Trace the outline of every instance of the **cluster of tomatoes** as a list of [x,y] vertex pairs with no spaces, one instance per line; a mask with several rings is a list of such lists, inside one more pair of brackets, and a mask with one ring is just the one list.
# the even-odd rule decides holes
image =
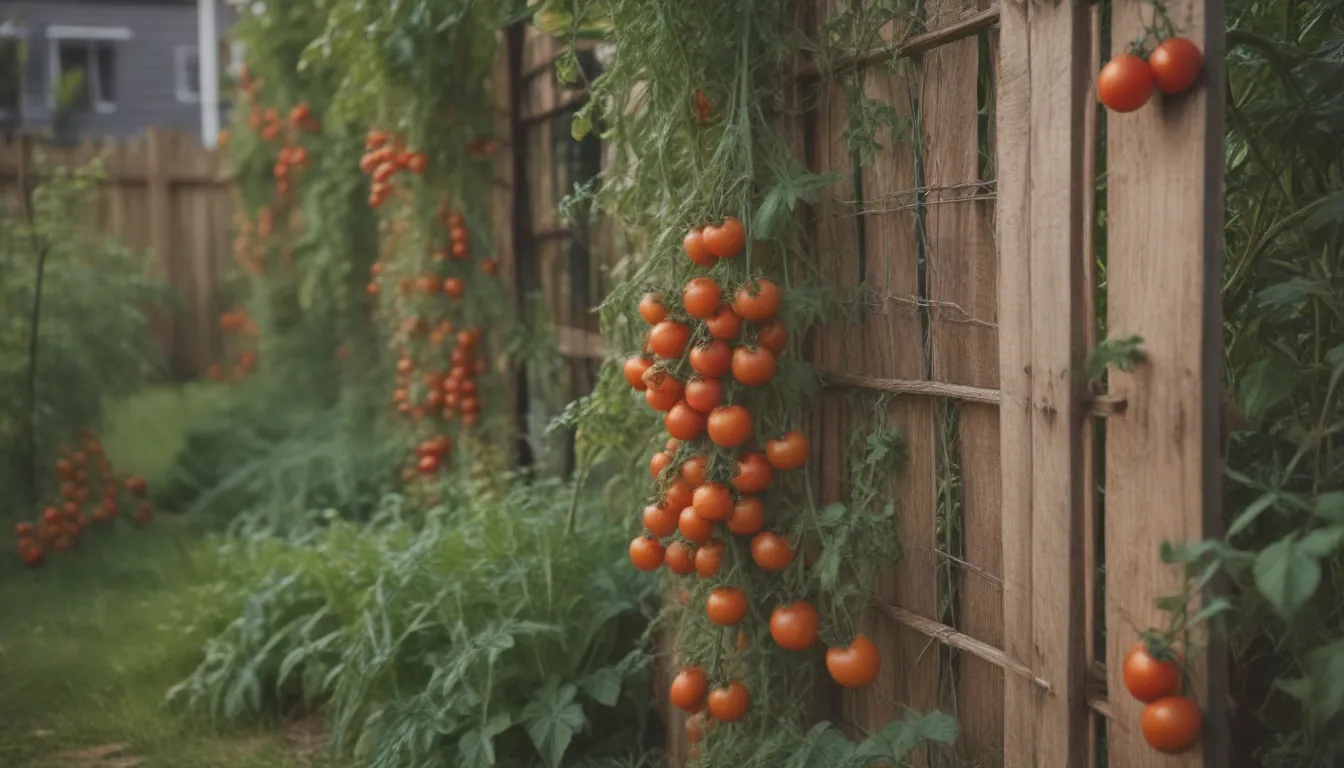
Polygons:
[[1182,694],[1182,675],[1179,655],[1162,644],[1162,649],[1152,649],[1147,642],[1140,641],[1130,650],[1123,662],[1123,683],[1132,697],[1145,704],[1141,719],[1141,729],[1147,743],[1156,750],[1168,753],[1180,753],[1192,747],[1198,738],[1202,727],[1202,713],[1197,703]]
[[[482,397],[477,379],[487,368],[481,351],[482,331],[476,327],[457,328],[448,316],[461,307],[456,303],[466,295],[466,278],[429,271],[416,276],[402,276],[397,282],[397,310],[411,310],[398,318],[392,343],[401,347],[392,399],[396,414],[409,418],[413,425],[425,425],[425,416],[436,416],[443,422],[459,421],[464,429],[474,428],[480,420]],[[436,433],[437,427],[416,426],[421,434],[412,451],[412,463],[403,469],[403,478],[409,480],[417,474],[427,477],[435,475],[451,456],[454,441],[446,434]],[[438,217],[448,236],[448,243],[435,249],[432,262],[462,262],[471,260],[470,236],[463,215],[441,205]],[[367,291],[374,298],[382,294],[381,280],[388,276],[382,261],[372,264]],[[498,273],[494,259],[481,262],[482,271],[491,275]],[[446,269],[462,272],[462,268],[448,265]],[[450,342],[455,342],[450,352],[444,353]],[[447,303],[437,300],[441,295],[451,301]],[[440,317],[437,321],[428,320],[427,315]]]
[[[244,310],[238,309],[222,314],[219,319],[220,328],[227,333],[234,333],[249,337],[256,337],[260,329]],[[231,367],[231,375],[234,380],[241,380],[253,372],[257,361],[254,349],[243,349]],[[216,362],[209,367],[209,378],[218,381],[223,380],[225,376],[224,367]]]
[[[645,533],[632,540],[628,553],[636,568],[650,572],[664,565],[674,574],[716,579],[726,556],[723,534],[747,537],[754,567],[776,575],[794,564],[796,551],[788,535],[768,529],[762,494],[769,488],[776,472],[801,469],[811,454],[808,437],[797,430],[766,440],[755,440],[752,413],[739,403],[747,393],[770,382],[789,339],[788,330],[777,317],[783,298],[782,290],[768,278],[751,279],[730,292],[706,276],[692,278],[682,289],[679,308],[670,308],[657,293],[646,293],[639,305],[640,316],[651,326],[644,353],[627,359],[623,375],[653,409],[664,413],[664,424],[672,439],[649,463],[660,497],[642,511]],[[742,720],[750,707],[751,693],[740,679],[710,690],[707,672],[694,664],[681,669],[671,685],[670,700],[676,706],[696,715],[688,724],[688,740],[695,744],[706,723],[704,711],[718,723]],[[728,217],[721,223],[691,230],[682,241],[687,258],[705,269],[741,254],[746,242],[745,228],[739,219]],[[783,650],[808,651],[818,640],[819,614],[809,601],[797,599],[774,606],[769,627],[774,642]],[[833,679],[848,688],[864,688],[876,678],[881,662],[876,648],[868,638],[858,637],[849,647],[829,649],[826,664]],[[749,596],[738,586],[720,584],[709,592],[705,607],[710,622],[723,627],[736,626],[748,616]]]
[[258,210],[255,224],[241,211],[235,215],[235,227],[237,232],[233,242],[233,255],[238,265],[251,274],[258,275],[263,274],[267,253],[268,241],[273,233],[274,219],[274,209],[268,205]]
[[1126,52],[1114,57],[1102,68],[1097,81],[1098,100],[1112,111],[1124,113],[1136,111],[1149,101],[1155,89],[1167,95],[1175,95],[1190,89],[1199,77],[1203,64],[1202,53],[1194,43],[1186,38],[1173,36],[1162,40],[1145,59],[1131,52]]
[[[122,481],[117,476],[96,435],[85,429],[80,435],[80,446],[76,448],[62,444],[55,469],[62,501],[45,508],[36,522],[18,522],[14,527],[19,557],[24,565],[35,568],[44,565],[48,551],[63,553],[71,550],[92,523],[110,523],[118,516],[124,492],[141,499],[134,514],[135,523],[142,525],[149,524],[153,514],[152,505],[143,500],[147,493],[147,483],[143,477],[131,476]],[[96,501],[89,491],[96,483],[102,485],[102,498]]]
[[389,136],[386,131],[372,130],[366,136],[365,144],[366,152],[360,159],[360,170],[371,178],[369,205],[375,209],[382,206],[395,190],[393,179],[399,171],[406,171],[415,175],[423,175],[428,166],[428,156],[423,152],[405,150],[399,138]]

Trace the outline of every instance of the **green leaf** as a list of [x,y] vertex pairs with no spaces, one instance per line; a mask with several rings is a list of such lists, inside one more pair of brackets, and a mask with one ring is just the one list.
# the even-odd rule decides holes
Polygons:
[[1190,563],[1199,561],[1207,554],[1215,551],[1221,546],[1217,540],[1200,540],[1202,541],[1184,542],[1173,544],[1167,541],[1163,541],[1160,546],[1160,557],[1165,564],[1173,564]]
[[1330,295],[1329,286],[1322,281],[1310,281],[1304,278],[1296,277],[1284,282],[1269,286],[1261,291],[1256,297],[1261,308],[1276,309],[1299,303],[1312,295],[1326,297]]
[[577,687],[567,684],[560,687],[554,680],[537,692],[521,713],[528,734],[546,764],[552,768],[558,766],[575,733],[582,729],[587,723],[582,707],[574,701],[577,691]]
[[495,765],[496,758],[493,743],[494,737],[506,730],[513,724],[508,714],[500,714],[493,717],[486,723],[468,731],[459,739],[458,746],[463,759],[463,768],[488,768]]
[[1194,625],[1201,623],[1221,614],[1232,610],[1233,606],[1229,600],[1223,597],[1217,597],[1202,608],[1190,619],[1189,624]]
[[837,173],[816,174],[806,172],[800,165],[790,169],[764,197],[753,222],[753,234],[760,239],[770,239],[779,235],[785,217],[793,212],[798,201],[815,202],[823,190],[841,180],[842,176]]
[[916,747],[927,741],[948,744],[954,743],[958,735],[958,726],[955,718],[948,714],[936,710],[922,716],[908,709],[902,719],[891,723],[862,743],[856,752],[856,756],[879,756],[902,762]]
[[1275,542],[1258,553],[1253,570],[1256,587],[1275,609],[1284,617],[1290,617],[1309,600],[1318,588],[1321,577],[1320,565],[1317,559],[1300,550],[1293,538],[1289,537]]
[[1336,368],[1344,366],[1344,344],[1340,344],[1327,351],[1324,358],[1327,364],[1334,368]]
[[1311,557],[1318,559],[1328,556],[1344,542],[1344,527],[1338,526],[1331,526],[1314,530],[1307,534],[1298,544],[1298,549]]
[[1252,423],[1261,420],[1270,409],[1287,398],[1300,379],[1301,374],[1298,368],[1280,355],[1274,355],[1253,363],[1239,383],[1239,401],[1246,416]]
[[1344,523],[1344,491],[1331,491],[1320,494],[1316,499],[1314,506],[1314,514],[1331,522]]
[[1309,651],[1304,660],[1305,677],[1298,679],[1281,679],[1276,682],[1277,686],[1301,702],[1303,710],[1314,723],[1322,723],[1333,718],[1344,711],[1344,639]]
[[607,706],[615,706],[619,699],[622,685],[623,674],[615,667],[605,667],[595,671],[578,682],[580,688],[587,697]]
[[1259,497],[1244,509],[1234,520],[1227,530],[1226,536],[1230,539],[1246,529],[1266,510],[1274,506],[1278,499],[1278,494],[1272,491],[1266,493]]

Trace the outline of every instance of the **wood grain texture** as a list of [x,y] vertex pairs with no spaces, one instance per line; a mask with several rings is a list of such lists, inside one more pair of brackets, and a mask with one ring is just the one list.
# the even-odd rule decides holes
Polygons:
[[[1180,589],[1182,569],[1162,565],[1158,553],[1159,543],[1219,536],[1221,525],[1219,446],[1221,325],[1219,245],[1222,227],[1223,126],[1222,5],[1216,0],[1174,0],[1166,5],[1175,27],[1205,51],[1206,78],[1190,92],[1173,98],[1158,97],[1138,112],[1107,116],[1108,154],[1108,326],[1111,337],[1141,336],[1147,361],[1128,373],[1111,370],[1108,389],[1129,401],[1125,414],[1108,422],[1106,479],[1107,663],[1114,721],[1110,730],[1108,757],[1111,768],[1227,765],[1223,650],[1213,641],[1208,654],[1188,653],[1196,698],[1205,710],[1205,754],[1197,750],[1180,756],[1159,756],[1145,746],[1138,726],[1142,708],[1123,694],[1120,662],[1140,630],[1165,624],[1152,599]],[[1135,38],[1150,10],[1140,0],[1119,0],[1113,5],[1112,40]]]
[[1082,268],[1082,123],[1087,40],[1085,4],[1014,4],[1003,7],[999,44],[997,122],[1000,343],[1005,650],[1051,684],[1048,695],[1013,675],[1005,680],[1004,764],[1010,766],[1082,766],[1086,742],[1081,525],[1081,438],[1084,396],[1079,372],[1084,336]]
[[[883,147],[860,177],[864,208],[884,211],[861,218],[865,252],[865,280],[870,297],[862,334],[863,358],[842,363],[844,373],[879,379],[892,377],[921,383],[925,376],[922,319],[924,308],[919,285],[918,210],[889,203],[910,197],[916,185],[917,128],[914,115],[918,66],[912,63],[893,72],[879,67],[862,72],[864,96],[889,104],[897,115],[898,130],[877,136]],[[906,439],[908,463],[893,479],[889,491],[896,500],[897,524],[894,534],[903,545],[902,561],[878,580],[877,596],[925,618],[937,617],[936,561],[933,557],[935,484],[932,399],[900,394],[889,406],[888,417]],[[854,713],[864,727],[875,730],[901,715],[902,706],[925,712],[938,706],[939,656],[937,647],[911,627],[884,616],[873,624],[874,639],[884,656],[883,674],[871,689],[855,697]],[[928,764],[921,753],[917,764]]]
[[[980,182],[978,77],[979,73],[979,38],[972,37],[946,44],[925,54],[921,109],[925,155],[927,284],[931,309],[930,348],[934,380],[988,388],[998,387],[997,288],[992,204]],[[960,467],[960,526],[964,547],[960,557],[983,571],[954,567],[957,595],[955,625],[964,632],[995,647],[1002,647],[1002,592],[998,585],[984,578],[983,573],[1002,574],[999,445],[999,415],[994,407],[947,404],[958,409],[957,459]],[[1001,763],[1003,671],[974,656],[958,654],[954,666],[956,711],[962,723],[962,751],[980,766]],[[930,26],[936,30],[977,11],[974,0],[943,0],[930,6]]]

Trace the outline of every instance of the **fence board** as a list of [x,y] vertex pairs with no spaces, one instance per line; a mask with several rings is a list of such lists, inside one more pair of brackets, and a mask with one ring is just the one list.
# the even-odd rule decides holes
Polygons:
[[[923,380],[925,375],[922,317],[924,311],[919,282],[918,211],[914,203],[918,149],[911,79],[919,71],[912,65],[895,72],[878,67],[862,72],[864,95],[892,105],[899,128],[888,138],[870,166],[864,169],[861,181],[865,214],[862,218],[870,308],[861,337],[864,343],[860,372],[875,377]],[[928,619],[937,617],[936,561],[932,551],[936,497],[932,401],[922,396],[899,396],[889,406],[890,419],[906,438],[908,462],[890,488],[897,501],[896,536],[903,544],[902,561],[875,586],[878,596]],[[938,651],[925,635],[885,617],[876,623],[874,641],[884,653],[883,675],[871,689],[856,698],[861,704],[859,723],[872,731],[899,716],[901,705],[925,712],[938,706]],[[847,362],[842,369],[853,372],[855,360]]]
[[[1124,697],[1120,662],[1141,629],[1165,624],[1152,602],[1154,597],[1179,591],[1182,569],[1161,564],[1157,549],[1162,540],[1181,541],[1218,535],[1221,525],[1219,454],[1221,352],[1220,255],[1223,156],[1222,3],[1217,0],[1174,0],[1165,6],[1176,28],[1202,48],[1207,63],[1205,80],[1189,93],[1173,98],[1158,98],[1136,113],[1108,116],[1108,330],[1113,337],[1142,336],[1146,361],[1130,373],[1111,371],[1109,393],[1126,398],[1127,411],[1109,421],[1107,438],[1106,559],[1108,572],[1125,576],[1107,581],[1107,656],[1114,721],[1110,730],[1108,757],[1110,767],[1227,765],[1223,662],[1216,638],[1205,654],[1187,652],[1199,703],[1205,710],[1205,752],[1163,757],[1146,746],[1139,731],[1140,706]],[[1117,0],[1113,6],[1111,40],[1130,40],[1139,34],[1152,10],[1139,0]]]
[[1009,5],[1003,9],[1000,46],[998,130],[1000,259],[1000,318],[1005,328],[1000,355],[1002,384],[1003,536],[1005,576],[1005,646],[1010,656],[1022,660],[1051,687],[1044,692],[1020,679],[1005,681],[1005,765],[1083,765],[1086,742],[1084,604],[1082,584],[1081,435],[1084,416],[1084,378],[1079,370],[1085,337],[1082,296],[1082,136],[1088,42],[1087,5]]
[[[48,166],[81,167],[100,160],[106,176],[99,198],[83,223],[89,234],[114,238],[128,247],[154,253],[155,273],[184,299],[183,313],[158,315],[151,319],[151,330],[160,341],[171,370],[180,377],[201,376],[223,344],[216,319],[219,307],[217,297],[219,274],[230,253],[231,182],[224,170],[222,153],[204,150],[194,136],[150,128],[145,134],[115,144],[87,142],[69,147],[35,146],[31,151],[42,154]],[[0,190],[15,190],[24,142],[31,139],[0,143]]]
[[[946,44],[925,54],[921,110],[926,148],[927,263],[932,371],[934,380],[990,388],[998,387],[997,303],[992,208],[980,180],[978,79],[979,75],[979,40],[973,37]],[[994,407],[965,404],[958,407],[957,461],[961,486],[960,523],[963,542],[962,558],[977,568],[954,568],[959,593],[955,625],[967,633],[998,648],[1002,646],[1002,594],[994,579],[1002,570],[998,412]],[[956,661],[956,708],[963,724],[964,750],[969,758],[981,764],[997,763],[1002,739],[1003,671],[970,655],[961,655]],[[974,1],[948,0],[932,6],[930,28],[939,29],[977,12]]]

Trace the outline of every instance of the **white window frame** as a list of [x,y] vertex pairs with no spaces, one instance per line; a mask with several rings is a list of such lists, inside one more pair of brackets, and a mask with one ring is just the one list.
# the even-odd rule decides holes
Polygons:
[[[125,27],[108,27],[73,25],[49,25],[46,30],[48,45],[48,77],[47,102],[49,110],[55,108],[56,90],[60,75],[60,43],[64,41],[95,42],[118,42],[132,39],[131,30]],[[95,112],[102,114],[109,114],[118,111],[115,102],[104,101],[100,96],[101,78],[96,73],[89,84],[92,106]]]
[[[192,104],[199,103],[201,99],[200,66],[199,52],[196,46],[186,45],[175,45],[174,50],[174,88],[177,101],[181,103]],[[189,83],[187,63],[194,54],[197,58],[197,82]]]

